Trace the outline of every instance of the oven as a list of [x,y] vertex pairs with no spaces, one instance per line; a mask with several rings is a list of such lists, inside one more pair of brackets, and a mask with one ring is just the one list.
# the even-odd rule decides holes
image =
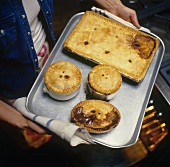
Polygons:
[[142,125],[140,134],[139,139],[135,145],[131,147],[124,149],[126,155],[131,161],[131,166],[163,166],[168,163],[168,156],[170,156],[170,8],[170,0],[130,0],[128,1],[123,1],[125,5],[131,8],[136,10],[138,16],[139,22],[142,26],[148,28],[152,32],[157,35],[161,38],[165,45],[165,53],[157,76],[150,98],[145,114]]

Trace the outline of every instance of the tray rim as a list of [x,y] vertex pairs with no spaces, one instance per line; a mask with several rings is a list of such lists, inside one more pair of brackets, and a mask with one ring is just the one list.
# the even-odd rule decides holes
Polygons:
[[[144,32],[154,36],[159,39],[160,43],[158,48],[158,50],[161,44],[162,46],[162,52],[161,56],[160,61],[157,65],[157,68],[155,72],[156,76],[156,77],[154,77],[152,84],[150,82],[149,86],[151,91],[154,85],[158,74],[158,73],[164,54],[165,50],[165,46],[161,38],[155,34],[151,32],[148,32],[150,33],[144,31]],[[51,53],[49,54],[52,55],[54,53],[57,48],[57,46],[59,47],[60,42],[61,44],[61,39],[64,33],[68,31],[70,23],[77,17],[81,17],[85,12],[79,12],[81,13],[74,14],[70,19],[64,29],[57,41]],[[128,144],[117,146],[112,146],[110,145],[97,140],[92,136],[92,140],[96,143],[112,148],[119,148],[128,147],[136,143],[138,139],[140,133],[140,129],[139,128],[135,139],[135,140],[132,141],[133,137],[133,134],[131,140],[127,143]],[[28,106],[29,104],[29,99],[31,98],[32,94],[32,92],[37,83],[37,81],[41,79],[42,77],[42,75],[41,75],[44,71],[44,67],[36,79],[26,99],[26,109],[30,112],[31,112]],[[50,57],[49,55],[49,59],[46,62],[44,66],[45,67],[46,63],[52,59],[52,61],[54,57],[52,56]],[[140,119],[142,120],[144,116],[145,112],[144,111],[142,115],[140,115]],[[142,121],[136,123],[140,125],[138,125],[141,129]],[[146,102],[145,107],[145,109],[148,103],[149,99],[149,98],[148,98]],[[152,91],[148,92],[147,93],[150,98],[150,96]],[[136,127],[135,130],[136,132]],[[132,133],[134,134],[135,132]]]

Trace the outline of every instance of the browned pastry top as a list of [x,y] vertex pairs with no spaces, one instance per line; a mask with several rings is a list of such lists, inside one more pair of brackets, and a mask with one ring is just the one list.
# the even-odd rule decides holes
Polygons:
[[118,70],[113,67],[106,65],[102,64],[96,65],[98,66],[93,67],[88,76],[88,82],[93,89],[98,92],[104,94],[108,95],[116,92],[120,87],[122,83],[122,79],[121,75]]
[[86,11],[78,23],[73,30],[64,43],[64,47],[68,50],[74,53],[77,55],[96,62],[99,64],[106,64],[114,67],[119,70],[121,74],[129,78],[138,82],[143,79],[154,56],[154,55],[158,48],[160,42],[157,38],[151,35],[127,26],[116,21],[91,11]]
[[99,100],[86,100],[81,102],[80,102],[72,109],[71,116],[72,121],[76,124],[76,125],[85,127],[89,132],[94,133],[102,133],[107,132],[111,130],[116,127],[119,123],[121,118],[119,110],[116,107],[109,103],[105,101]]
[[50,65],[47,69],[44,75],[44,81],[47,88],[55,93],[64,94],[68,94],[73,92],[79,88],[82,80],[82,74],[80,70],[77,66],[70,62],[64,61],[59,61]]

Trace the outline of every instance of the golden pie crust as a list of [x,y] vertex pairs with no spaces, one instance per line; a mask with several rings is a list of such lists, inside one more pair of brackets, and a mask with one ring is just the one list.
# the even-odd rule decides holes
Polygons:
[[113,67],[106,65],[102,64],[100,64],[98,65],[93,67],[91,71],[89,72],[88,77],[88,82],[91,87],[91,88],[100,93],[107,95],[114,93],[119,89],[122,83],[122,77],[118,70]]
[[84,127],[91,133],[104,133],[109,131],[116,127],[119,124],[121,116],[119,111],[116,107],[109,103],[105,101],[99,100],[86,100],[80,102],[72,109],[71,114],[71,119],[76,125]]
[[44,82],[47,88],[53,92],[55,93],[62,94],[69,94],[75,91],[80,87],[82,79],[82,74],[80,70],[77,66],[70,62],[64,61],[59,61],[50,65],[47,69],[44,75]]
[[144,78],[156,51],[157,51],[160,41],[155,37],[143,32],[132,28],[118,22],[96,13],[91,11],[86,11],[64,43],[64,47],[68,50],[77,54],[77,55],[96,62],[99,64],[106,64],[114,67],[119,70],[121,74],[129,78],[138,82]]

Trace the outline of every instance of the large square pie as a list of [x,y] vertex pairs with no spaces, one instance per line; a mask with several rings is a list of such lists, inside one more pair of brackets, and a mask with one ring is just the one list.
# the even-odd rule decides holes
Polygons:
[[68,50],[76,54],[77,55],[93,61],[99,64],[106,64],[115,67],[122,75],[131,79],[138,82],[142,81],[145,76],[149,66],[158,48],[159,44],[159,40],[155,37],[151,35],[129,27],[116,21],[91,11],[86,11],[81,18],[77,24],[64,43],[64,47]]

